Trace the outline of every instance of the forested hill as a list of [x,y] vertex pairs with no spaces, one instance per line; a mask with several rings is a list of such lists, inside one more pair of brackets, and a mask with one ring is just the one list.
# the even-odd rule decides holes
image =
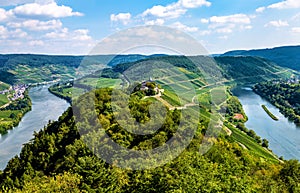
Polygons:
[[[163,57],[150,58],[139,61],[121,64],[114,66],[110,69],[105,69],[103,75],[109,78],[116,78],[120,72],[122,73],[133,66],[138,63],[143,63],[143,65],[147,65],[147,63],[156,62],[163,62],[174,65],[174,66],[184,68],[194,73],[197,73],[201,76],[199,69],[203,69],[207,73],[208,73],[213,77],[216,72],[220,70],[222,73],[223,78],[230,80],[237,80],[241,83],[258,83],[256,82],[277,78],[282,78],[290,76],[290,72],[286,69],[281,67],[270,61],[266,59],[255,57],[248,56],[230,57],[214,57],[213,59],[206,56],[195,56],[191,57],[179,56],[161,56]],[[219,70],[215,71],[216,66]]]
[[76,67],[76,68],[80,65],[82,61],[84,61],[90,64],[106,64],[110,66],[113,66],[120,63],[131,62],[147,58],[153,56],[137,55],[139,54],[133,55],[91,55],[87,56],[55,55],[44,55],[24,54],[9,54],[5,55],[0,55],[0,69],[10,69],[17,65],[21,64],[25,64],[31,67],[40,67],[46,65],[61,65],[65,66]]
[[289,76],[286,69],[285,69],[266,59],[256,57],[242,56],[236,57],[215,57],[215,60],[222,70],[224,75],[228,79],[234,79],[240,82],[257,82],[270,79],[277,78],[282,78],[286,76]]
[[[41,190],[48,192],[124,192],[128,193],[151,192],[295,192],[299,191],[300,167],[298,161],[287,161],[283,163],[275,162],[252,153],[235,142],[235,133],[231,136],[221,135],[215,142],[214,146],[203,156],[198,150],[204,135],[207,122],[201,120],[194,138],[187,149],[172,161],[156,168],[144,170],[137,170],[123,169],[106,163],[93,154],[82,139],[91,139],[93,150],[110,153],[114,150],[107,146],[107,141],[97,137],[103,132],[91,131],[91,127],[84,127],[84,133],[90,133],[81,138],[77,129],[71,108],[56,121],[50,124],[43,130],[35,134],[34,139],[24,145],[20,154],[11,160],[5,170],[0,175],[0,186],[2,191],[9,190],[13,192],[33,192]],[[166,121],[159,131],[149,136],[137,136],[125,130],[115,121],[111,111],[111,89],[95,90],[97,112],[101,118],[101,124],[105,125],[105,132],[116,142],[124,147],[139,150],[147,150],[164,144],[176,131],[180,114],[179,110],[168,111]],[[144,119],[148,116],[144,106],[150,105],[143,101],[137,101],[133,96],[133,109],[141,109],[140,113],[136,112],[139,118]],[[188,128],[193,123],[188,116],[183,126]],[[89,111],[79,105],[77,109],[89,116]],[[90,121],[94,122],[92,117],[81,123],[85,124]],[[83,97],[78,100],[80,103],[87,99]],[[126,161],[131,161],[130,155]],[[117,153],[113,158],[118,159]]]
[[296,70],[300,71],[300,46],[287,46],[283,47],[278,47],[270,49],[247,50],[242,50],[230,51],[222,55],[223,56],[256,56],[268,59],[274,62],[283,67],[287,67]]
[[[81,65],[85,66],[83,67],[80,73],[85,74],[105,68],[112,68],[113,71],[119,73],[125,70],[138,62],[143,62],[160,61],[169,63],[176,66],[186,68],[193,72],[196,70],[195,65],[200,66],[210,73],[214,72],[215,63],[211,65],[206,61],[214,62],[209,56],[196,56],[187,58],[183,56],[176,56],[154,55],[150,56],[140,55],[121,55],[115,56],[111,55],[93,56],[58,56],[36,55],[0,55],[0,81],[10,84],[21,83],[34,83],[58,79],[67,80],[75,77],[77,68]],[[255,57],[214,57],[215,60],[223,72],[225,78],[232,79],[247,77],[258,75],[262,78],[266,78],[267,79],[280,77],[277,73],[284,70],[270,61]],[[243,79],[248,81],[251,79]]]
[[61,79],[66,80],[75,77],[76,69],[82,64],[91,69],[95,69],[95,70],[110,66],[114,66],[120,63],[132,62],[153,56],[135,55],[102,55],[80,56],[70,56],[48,55],[19,54],[10,54],[8,55],[0,55],[0,81],[10,84],[21,83],[36,83],[46,81],[50,81],[56,79]]

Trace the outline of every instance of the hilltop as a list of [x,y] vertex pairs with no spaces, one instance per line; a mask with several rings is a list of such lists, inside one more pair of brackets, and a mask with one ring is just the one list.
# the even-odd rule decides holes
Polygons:
[[300,46],[284,46],[282,47],[270,48],[266,49],[248,50],[242,50],[230,51],[223,54],[222,56],[255,56],[264,58],[270,60],[274,62],[280,66],[290,68],[299,71],[300,69]]

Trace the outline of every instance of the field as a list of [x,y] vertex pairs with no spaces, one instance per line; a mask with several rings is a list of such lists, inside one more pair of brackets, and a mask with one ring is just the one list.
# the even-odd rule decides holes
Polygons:
[[9,101],[7,97],[7,95],[4,95],[0,94],[0,107],[8,103]]
[[85,78],[77,82],[88,86],[92,86],[94,88],[109,88],[118,87],[122,82],[122,80],[120,79],[103,78],[102,78]]
[[7,83],[0,82],[0,91],[4,90],[9,89],[10,85],[6,84]]

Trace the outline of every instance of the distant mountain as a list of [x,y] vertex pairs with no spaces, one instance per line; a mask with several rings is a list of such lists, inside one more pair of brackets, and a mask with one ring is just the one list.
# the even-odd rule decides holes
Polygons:
[[[135,62],[121,63],[110,68],[102,71],[102,76],[109,78],[117,78],[118,74],[122,73],[133,66],[137,63],[144,64],[144,66],[158,62],[162,62],[186,69],[191,72],[195,73],[202,76],[199,69],[204,69],[206,74],[211,77],[220,77],[220,75],[214,73],[221,72],[223,78],[230,80],[237,80],[238,83],[255,83],[266,80],[290,77],[291,73],[290,71],[284,68],[279,66],[275,63],[271,61],[259,57],[247,56],[239,56],[231,57],[233,56],[216,57],[212,58],[207,56],[194,56],[190,57],[180,56],[160,56],[158,57],[154,57],[141,60]],[[216,70],[215,68],[219,68]]]
[[111,67],[116,65],[122,63],[134,62],[140,60],[153,57],[157,57],[157,55],[148,56],[140,55],[101,55],[79,56],[70,56],[48,55],[20,54],[9,54],[5,55],[0,55],[0,81],[5,82],[10,84],[21,83],[33,83],[46,81],[50,81],[59,78],[63,80],[67,80],[76,76],[76,69],[83,66],[80,70],[82,74],[90,73],[90,72],[102,69],[106,67]]
[[268,49],[248,50],[239,50],[226,52],[226,53],[221,56],[256,56],[268,59],[274,62],[283,67],[287,67],[296,70],[300,71],[300,46],[286,46],[284,47],[279,47]]
[[228,56],[224,56],[222,57],[216,57],[214,58],[219,67],[222,69],[224,77],[228,79],[233,79],[237,81],[237,83],[253,83],[262,81],[270,79],[287,78],[292,74],[284,68],[279,66],[275,63],[266,59],[257,57],[249,56],[234,56],[236,57]]
[[[211,60],[211,57],[207,56],[198,56],[188,57],[189,59],[183,56],[153,55],[148,56],[135,54],[129,55],[103,55],[81,56],[65,56],[43,55],[21,54],[14,54],[10,55],[0,55],[0,81],[10,84],[21,83],[35,83],[54,80],[56,79],[67,80],[78,76],[78,72],[83,76],[106,68],[105,74],[109,77],[115,74],[111,70],[120,73],[136,63],[143,62],[147,62],[160,61],[169,63],[179,67],[187,68],[189,70],[195,72],[195,66],[191,63],[191,59],[198,65],[208,64],[207,60]],[[214,57],[217,63],[224,73],[224,78],[233,79],[258,75],[266,77],[268,79],[277,77],[275,73],[283,70],[273,62],[256,57],[227,57]],[[216,71],[213,69],[209,69],[213,66],[201,66],[213,74]],[[234,55],[241,55],[242,51],[236,51],[231,54]]]

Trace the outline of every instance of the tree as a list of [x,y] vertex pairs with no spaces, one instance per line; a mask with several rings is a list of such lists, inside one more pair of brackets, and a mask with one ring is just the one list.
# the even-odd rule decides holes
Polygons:
[[270,147],[269,146],[269,144],[268,140],[264,139],[262,141],[262,146],[266,148]]

